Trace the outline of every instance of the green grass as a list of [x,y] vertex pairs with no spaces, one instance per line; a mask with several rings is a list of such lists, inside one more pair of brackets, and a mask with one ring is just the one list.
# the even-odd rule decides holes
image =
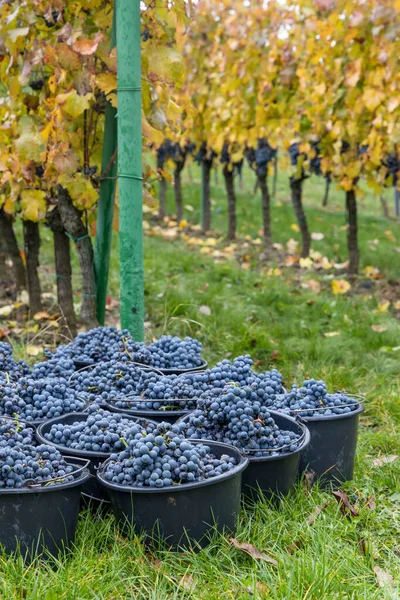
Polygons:
[[[117,532],[113,517],[81,513],[74,552],[69,557],[61,557],[55,568],[42,560],[27,566],[19,559],[0,557],[0,597],[6,599],[65,600],[152,600],[198,598],[207,600],[261,598],[280,600],[377,600],[399,598],[392,589],[379,587],[373,568],[377,566],[394,576],[394,587],[400,583],[400,459],[380,467],[373,466],[373,458],[382,455],[400,455],[399,322],[392,307],[385,314],[377,311],[379,301],[387,292],[388,284],[374,283],[375,289],[354,286],[347,296],[333,296],[330,285],[331,276],[284,268],[282,277],[266,277],[255,268],[245,272],[235,261],[216,264],[208,257],[188,249],[182,241],[171,242],[145,236],[146,308],[146,337],[163,333],[197,336],[204,344],[204,357],[212,364],[223,358],[250,352],[259,370],[276,367],[282,371],[286,385],[309,376],[325,379],[331,389],[343,389],[367,395],[366,411],[361,420],[355,479],[344,488],[360,512],[357,518],[344,518],[332,496],[315,488],[309,494],[301,484],[277,508],[266,502],[243,508],[236,537],[263,550],[279,562],[277,567],[256,561],[233,548],[225,537],[215,536],[209,546],[199,552],[171,553],[164,550],[147,551],[139,538],[126,539]],[[360,233],[363,264],[378,266],[385,275],[394,278],[399,260],[393,246],[400,245],[397,227],[367,206],[360,216]],[[318,207],[321,190],[307,183],[307,210],[313,230],[325,233],[325,239],[313,246],[331,258],[345,260],[344,214],[338,210],[328,214]],[[282,243],[298,235],[289,228],[295,220],[282,183],[278,197],[282,203],[273,207],[274,239]],[[251,193],[250,174],[239,197],[239,224],[255,236],[259,225],[259,200]],[[53,285],[49,232],[43,231],[42,276],[50,290]],[[225,200],[221,186],[213,189],[215,230],[225,230]],[[111,265],[110,294],[118,297],[118,258],[115,244]],[[198,210],[198,191],[195,185],[185,184],[186,203]],[[317,278],[323,287],[318,295],[302,288],[300,283],[308,277]],[[330,502],[312,526],[305,521],[314,508]],[[371,324],[388,328],[380,334],[372,330]],[[212,309],[208,317],[199,310],[202,304]],[[378,239],[377,250],[371,250],[368,240]],[[387,238],[387,229],[397,236],[395,244]],[[369,511],[368,500],[374,497],[377,507]],[[194,219],[197,213],[188,211],[185,216]],[[335,337],[325,337],[329,332],[339,332]]]

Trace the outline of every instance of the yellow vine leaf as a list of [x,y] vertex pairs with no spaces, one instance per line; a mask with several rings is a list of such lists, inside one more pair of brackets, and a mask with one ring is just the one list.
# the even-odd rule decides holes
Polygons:
[[97,75],[95,80],[98,87],[102,91],[107,95],[116,90],[117,86],[116,75],[113,73],[102,73]]
[[44,191],[32,189],[23,190],[21,194],[21,205],[22,215],[24,219],[36,222],[39,220],[44,213],[46,209],[46,195]]
[[80,116],[86,110],[90,109],[90,101],[93,97],[93,93],[87,93],[86,95],[82,96],[79,95],[75,89],[69,92],[64,94],[59,94],[56,98],[57,103],[62,109],[66,113],[72,118],[76,118]]

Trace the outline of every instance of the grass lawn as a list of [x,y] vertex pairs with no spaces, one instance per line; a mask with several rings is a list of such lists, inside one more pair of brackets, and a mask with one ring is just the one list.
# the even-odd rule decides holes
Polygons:
[[[342,297],[331,294],[331,275],[284,268],[280,277],[268,277],[255,267],[244,271],[234,260],[215,264],[213,259],[189,249],[180,239],[171,243],[153,235],[145,237],[146,299],[147,336],[165,333],[196,336],[203,342],[205,358],[212,364],[220,359],[250,352],[259,370],[275,367],[282,371],[286,387],[309,376],[324,379],[331,390],[343,389],[367,395],[366,411],[361,420],[355,479],[344,487],[360,516],[345,518],[333,496],[314,487],[309,493],[301,483],[277,508],[266,502],[242,508],[237,540],[251,543],[278,561],[278,567],[251,558],[232,547],[227,538],[216,536],[207,548],[197,553],[146,552],[139,538],[125,539],[116,532],[113,517],[81,513],[74,553],[59,560],[56,569],[41,561],[26,567],[19,559],[0,558],[0,597],[6,600],[90,600],[156,600],[190,598],[244,600],[254,597],[281,600],[374,600],[398,598],[397,591],[400,581],[400,458],[385,464],[372,462],[378,457],[400,455],[400,403],[399,390],[400,342],[396,290],[394,279],[399,275],[399,254],[394,248],[400,246],[399,225],[382,217],[369,196],[360,215],[360,246],[363,266],[376,266],[393,282],[363,280]],[[312,231],[323,232],[325,239],[312,245],[337,262],[346,260],[343,203],[340,193],[332,192],[328,213],[319,208],[323,185],[307,182],[306,203]],[[238,200],[239,232],[257,237],[260,226],[259,199],[252,192],[252,176],[248,171]],[[273,240],[282,243],[300,235],[289,228],[296,221],[288,200],[288,189],[281,176],[273,212]],[[224,232],[227,220],[222,180],[213,189],[215,230]],[[193,167],[194,183],[184,187],[187,219],[195,220],[199,202],[198,173]],[[42,274],[46,289],[53,289],[50,234],[43,231]],[[118,295],[118,258],[114,247],[109,291],[115,299]],[[318,280],[322,288],[319,294],[303,288],[301,284],[310,277]],[[328,503],[312,525],[306,521],[315,508]],[[383,313],[378,303],[390,295],[390,308]],[[24,352],[22,343],[15,345],[19,353]],[[211,309],[207,316],[202,306]]]

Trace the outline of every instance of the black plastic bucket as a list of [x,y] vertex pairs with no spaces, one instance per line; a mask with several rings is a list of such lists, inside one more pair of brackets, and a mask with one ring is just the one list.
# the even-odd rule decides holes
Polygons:
[[257,457],[249,454],[249,465],[243,476],[242,485],[242,491],[244,496],[256,499],[261,494],[269,498],[276,496],[285,496],[292,490],[298,478],[298,473],[301,454],[310,442],[310,433],[305,425],[286,415],[270,410],[270,414],[280,429],[292,431],[301,435],[301,440],[298,448],[293,452],[282,451],[277,454],[272,453],[268,456]]
[[[90,476],[85,482],[82,487],[82,496],[85,501],[94,503],[97,509],[99,503],[110,505],[110,501],[106,490],[98,481],[96,476],[97,470],[102,463],[109,457],[111,453],[105,453],[83,450],[79,450],[71,448],[52,442],[45,437],[45,434],[49,432],[53,424],[71,424],[75,422],[86,420],[88,417],[88,413],[70,413],[59,417],[58,417],[41,424],[36,431],[36,438],[41,443],[53,446],[65,456],[72,456],[89,460],[88,467],[90,472]],[[142,419],[128,415],[122,415],[133,423],[137,422],[145,426],[151,422],[147,419]]]
[[300,461],[300,474],[308,469],[315,472],[315,479],[319,481],[320,486],[324,488],[330,487],[337,488],[345,481],[349,481],[353,478],[357,441],[359,416],[364,410],[364,405],[360,402],[357,409],[347,413],[335,415],[318,415],[311,417],[301,417],[301,421],[307,425],[311,435],[311,442],[302,453]]
[[97,476],[102,485],[108,489],[116,518],[122,530],[126,533],[145,534],[146,543],[152,543],[161,537],[170,547],[175,549],[193,544],[203,547],[208,543],[208,535],[215,527],[219,532],[226,531],[234,532],[240,507],[240,501],[242,474],[248,464],[248,459],[233,447],[222,443],[194,440],[194,444],[203,443],[209,446],[212,453],[219,457],[224,453],[234,457],[239,462],[232,470],[219,476],[200,482],[196,482],[162,488],[139,488],[117,485],[106,480],[102,475],[107,462],[99,469]]
[[[193,409],[189,410],[185,409],[169,410],[157,410],[147,409],[139,410],[141,409],[120,408],[115,406],[109,401],[102,401],[102,405],[110,411],[132,416],[133,417],[146,419],[157,422],[162,422],[164,421],[172,424],[186,415],[188,415]],[[173,400],[168,400],[146,399],[147,402],[159,401],[160,402],[172,402]],[[134,402],[136,398],[126,398],[127,402]],[[143,398],[138,397],[137,400],[144,401]]]
[[0,489],[0,543],[7,554],[12,553],[19,549],[23,556],[30,558],[45,551],[55,556],[61,550],[67,550],[74,540],[80,505],[82,487],[89,478],[89,471],[78,457],[71,457],[67,463],[76,467],[74,481],[62,483],[51,486],[44,483],[27,488],[19,489]]
[[[258,457],[254,456],[250,453],[246,454],[249,460],[249,464],[242,478],[242,492],[245,497],[255,499],[261,494],[269,498],[278,495],[283,496],[288,494],[296,483],[298,476],[299,465],[301,452],[307,447],[310,442],[310,434],[306,426],[293,418],[273,410],[269,410],[269,412],[279,428],[300,434],[301,440],[298,449],[293,452],[287,452],[283,451],[276,454],[272,452],[267,456]],[[184,424],[188,419],[188,415],[178,421]],[[203,440],[204,443],[208,444],[210,440]]]

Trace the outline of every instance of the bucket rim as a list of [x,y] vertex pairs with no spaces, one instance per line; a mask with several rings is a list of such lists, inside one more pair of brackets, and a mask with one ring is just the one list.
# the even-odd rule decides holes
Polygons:
[[320,421],[332,421],[345,419],[360,415],[361,413],[365,411],[365,405],[361,402],[356,404],[357,408],[352,411],[344,413],[327,415],[325,414],[318,414],[314,416],[298,416],[298,421],[306,424],[309,422],[314,423]]
[[231,470],[215,477],[202,481],[198,481],[160,488],[148,486],[144,487],[124,486],[110,482],[103,477],[103,472],[111,459],[109,458],[100,466],[97,472],[97,477],[101,484],[114,491],[135,494],[159,494],[163,493],[172,494],[179,493],[199,488],[207,487],[230,479],[242,473],[247,467],[249,463],[248,457],[241,454],[239,450],[231,445],[220,442],[197,439],[190,439],[195,444],[203,444],[209,446],[211,451],[216,447],[226,449],[230,456],[234,456],[238,460],[238,464]]
[[[39,425],[36,429],[35,434],[37,441],[55,448],[63,454],[70,456],[75,456],[87,458],[92,458],[105,459],[112,454],[120,452],[124,450],[124,447],[120,451],[104,452],[98,452],[86,450],[81,450],[54,443],[46,439],[42,433],[43,429],[49,425],[62,422],[62,420],[69,416],[83,420],[83,416],[86,420],[90,413],[84,413],[74,412],[72,413],[68,413],[44,422]],[[137,422],[140,418],[132,415],[120,413],[120,414],[133,422]],[[147,422],[157,425],[157,423],[146,418]]]
[[[148,416],[150,421],[152,417],[166,416],[167,417],[176,417],[177,420],[193,411],[193,409],[164,410],[149,409],[145,410],[124,408],[117,407],[105,400],[103,404],[107,409],[121,414],[125,414],[138,417],[145,418]],[[155,402],[158,400],[149,399],[148,402]],[[180,399],[175,399],[178,401]]]
[[[88,480],[91,475],[89,470],[86,466],[73,481],[46,486],[40,487],[22,488],[0,489],[0,497],[6,495],[22,495],[26,494],[49,493],[68,489],[80,486]],[[78,465],[74,463],[71,456],[71,460],[66,460],[67,465],[73,466],[79,469]],[[46,483],[45,481],[40,483]]]

